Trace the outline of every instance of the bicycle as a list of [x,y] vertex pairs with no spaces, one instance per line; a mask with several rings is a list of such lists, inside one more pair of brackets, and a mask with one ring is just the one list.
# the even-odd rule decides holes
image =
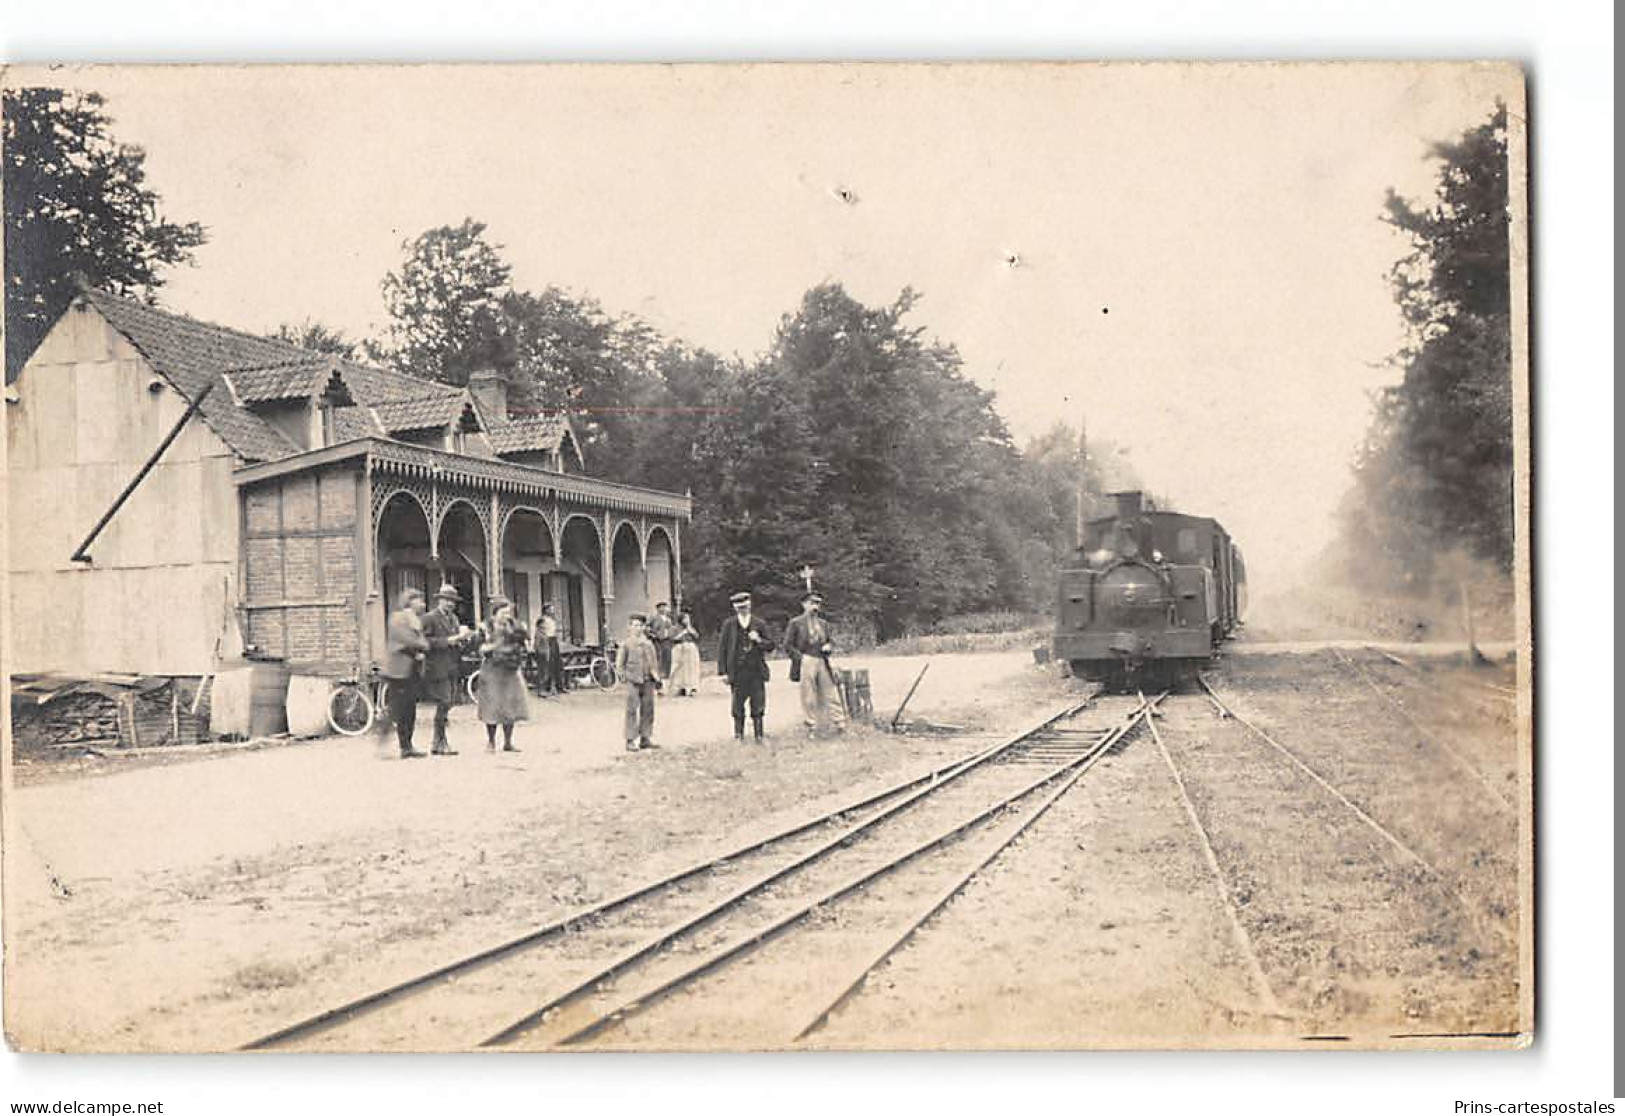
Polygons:
[[357,678],[346,678],[335,681],[328,698],[327,721],[334,731],[347,736],[360,736],[373,727],[378,709],[387,707],[387,681],[374,666],[365,685]]
[[562,653],[562,673],[571,687],[581,687],[592,684],[606,691],[615,689],[618,679],[612,661],[608,656],[614,646],[603,648],[592,646],[582,646],[565,649]]

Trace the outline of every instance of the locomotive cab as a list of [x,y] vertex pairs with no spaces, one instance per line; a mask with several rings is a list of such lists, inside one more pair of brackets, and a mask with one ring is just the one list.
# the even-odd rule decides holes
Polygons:
[[1085,524],[1081,544],[1060,576],[1054,656],[1069,663],[1077,676],[1127,681],[1148,667],[1192,668],[1205,662],[1219,642],[1234,630],[1240,608],[1236,580],[1239,553],[1221,526],[1211,519],[1153,510],[1138,493],[1119,493],[1116,514]]

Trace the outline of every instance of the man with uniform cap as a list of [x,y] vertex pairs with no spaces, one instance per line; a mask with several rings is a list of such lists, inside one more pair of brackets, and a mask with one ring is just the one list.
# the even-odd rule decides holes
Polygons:
[[423,617],[422,632],[429,645],[424,659],[423,696],[436,704],[431,750],[434,755],[457,755],[446,737],[447,723],[456,685],[459,650],[465,639],[454,606],[462,600],[456,588],[446,583],[436,592],[436,606]]
[[803,717],[809,734],[815,734],[827,719],[838,734],[845,731],[845,712],[841,702],[829,657],[833,649],[832,636],[827,623],[820,614],[823,599],[817,592],[808,592],[802,599],[802,613],[791,621],[786,631],[785,644],[791,658],[791,678],[799,681]]
[[718,672],[730,686],[732,697],[731,708],[735,740],[742,740],[746,706],[748,701],[755,740],[760,744],[764,735],[763,721],[766,701],[766,684],[770,674],[765,654],[774,648],[762,621],[751,614],[751,595],[747,592],[739,592],[730,597],[735,613],[734,619],[724,622],[718,652]]

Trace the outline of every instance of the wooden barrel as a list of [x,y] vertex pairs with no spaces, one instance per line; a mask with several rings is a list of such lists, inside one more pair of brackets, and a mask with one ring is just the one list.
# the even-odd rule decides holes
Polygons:
[[287,701],[290,676],[285,664],[278,661],[260,661],[253,664],[251,670],[251,693],[249,727],[249,737],[262,737],[288,732]]

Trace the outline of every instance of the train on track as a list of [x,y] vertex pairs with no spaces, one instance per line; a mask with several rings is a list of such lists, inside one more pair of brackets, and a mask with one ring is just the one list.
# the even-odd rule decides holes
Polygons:
[[1207,663],[1221,642],[1235,633],[1246,606],[1246,574],[1241,552],[1225,529],[1214,519],[1156,510],[1140,492],[1111,493],[1116,505],[1114,514],[1082,524],[1080,544],[1060,571],[1056,626],[1052,650],[1055,660],[1068,664],[1074,676],[1101,681],[1114,688],[1179,680]]

